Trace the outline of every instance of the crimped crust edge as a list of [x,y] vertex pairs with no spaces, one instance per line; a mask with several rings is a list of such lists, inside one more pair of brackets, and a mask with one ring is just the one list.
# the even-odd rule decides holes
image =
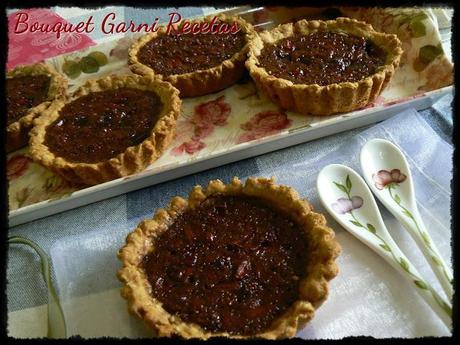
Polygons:
[[20,65],[7,72],[7,79],[22,76],[48,75],[50,78],[50,83],[48,91],[47,99],[43,102],[29,109],[21,118],[7,126],[6,151],[8,153],[27,145],[29,140],[29,132],[33,124],[33,120],[46,110],[53,100],[65,97],[67,92],[67,79],[52,67],[44,63],[36,63],[38,64],[26,65]]
[[[246,35],[246,43],[243,48],[229,59],[225,60],[217,66],[208,69],[195,71],[194,72],[164,76],[155,72],[152,68],[140,62],[137,56],[141,48],[150,41],[161,35],[166,34],[166,28],[162,27],[156,32],[149,33],[140,37],[130,48],[128,54],[128,61],[129,67],[133,73],[141,75],[154,75],[167,81],[174,85],[180,92],[180,97],[195,97],[216,92],[226,88],[234,84],[243,76],[245,69],[244,65],[249,47],[249,42],[255,34],[255,31],[250,23],[239,17],[222,14],[216,16],[220,20],[225,22],[236,21],[239,27]],[[199,22],[209,20],[215,16],[207,16],[202,19],[196,19],[192,22]]]
[[[185,339],[194,338],[207,339],[213,337],[278,339],[292,337],[314,317],[315,310],[326,300],[329,291],[328,282],[338,274],[338,267],[335,260],[342,250],[334,238],[334,231],[326,225],[326,221],[323,215],[313,212],[308,201],[301,199],[297,192],[290,187],[275,184],[274,179],[249,177],[244,185],[236,176],[228,185],[219,180],[212,180],[205,189],[197,185],[190,193],[187,200],[180,197],[174,197],[166,209],[159,209],[152,219],[142,221],[136,229],[127,236],[125,246],[118,251],[118,257],[122,262],[122,267],[118,272],[118,278],[124,285],[121,290],[121,296],[127,300],[129,311],[140,318],[160,336],[168,337],[178,335]],[[249,195],[259,197],[270,202],[276,207],[294,217],[305,230],[308,237],[310,252],[310,258],[307,268],[308,275],[300,281],[299,298],[286,313],[272,323],[271,327],[266,331],[251,337],[221,333],[212,333],[204,330],[196,324],[182,322],[179,317],[170,314],[162,308],[161,303],[151,296],[149,284],[144,272],[139,266],[145,255],[154,249],[155,239],[166,230],[174,219],[188,208],[192,209],[198,206],[206,197],[216,193],[231,195]]]
[[[138,172],[143,170],[160,156],[174,138],[177,119],[180,113],[181,101],[179,97],[179,91],[170,84],[156,78],[133,75],[117,76],[113,75],[97,79],[89,80],[72,94],[67,100],[62,99],[54,101],[42,115],[34,121],[34,126],[30,132],[30,153],[34,159],[49,169],[60,175],[69,181],[78,184],[94,185]],[[153,91],[159,95],[163,104],[163,109],[157,122],[154,126],[149,137],[138,145],[129,147],[123,152],[107,160],[96,163],[80,163],[70,162],[62,157],[56,157],[44,143],[47,126],[54,122],[59,116],[59,111],[68,103],[79,97],[94,92],[120,88],[129,87]]]
[[[341,17],[334,20],[323,21],[319,20],[308,21],[304,19],[294,23],[282,24],[269,31],[265,31],[259,34],[251,41],[246,66],[257,87],[282,108],[303,114],[320,115],[327,115],[352,111],[361,108],[374,101],[390,81],[398,66],[402,53],[401,43],[396,35],[376,32],[370,24],[350,18]],[[315,84],[296,84],[291,81],[268,74],[265,68],[258,66],[258,57],[265,43],[273,43],[281,39],[292,36],[296,32],[307,34],[318,30],[327,30],[344,32],[365,37],[373,42],[386,51],[387,55],[386,63],[378,69],[376,73],[359,81],[338,83],[322,86]]]

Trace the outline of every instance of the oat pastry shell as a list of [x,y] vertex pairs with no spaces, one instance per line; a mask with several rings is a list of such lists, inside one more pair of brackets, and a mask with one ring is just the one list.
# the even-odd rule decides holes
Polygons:
[[6,149],[7,153],[14,151],[28,144],[29,140],[29,132],[33,125],[33,120],[41,114],[50,104],[54,99],[66,97],[67,89],[67,79],[52,67],[44,63],[36,63],[38,64],[16,66],[17,67],[7,72],[7,79],[18,77],[29,76],[46,75],[50,77],[50,83],[46,100],[43,102],[29,109],[21,118],[7,126]]
[[[176,122],[180,112],[181,104],[178,91],[171,84],[152,77],[143,77],[134,75],[117,76],[113,75],[94,80],[89,80],[65,100],[58,100],[52,103],[48,109],[38,118],[34,122],[34,126],[30,133],[30,153],[35,160],[72,183],[90,185],[94,185],[139,172],[143,170],[161,156],[175,136]],[[46,128],[58,118],[60,110],[67,104],[80,97],[95,92],[123,88],[125,87],[154,91],[161,99],[163,106],[157,122],[152,129],[149,136],[138,145],[128,147],[125,151],[112,158],[96,163],[85,163],[71,162],[62,157],[57,157],[48,148],[45,143]]]
[[[363,107],[375,100],[391,80],[399,64],[402,53],[401,43],[396,35],[378,32],[369,24],[353,19],[340,17],[335,20],[324,21],[320,20],[308,21],[304,19],[293,23],[282,24],[269,31],[260,32],[251,42],[246,65],[252,78],[259,89],[263,91],[273,102],[285,109],[303,114],[320,115],[329,115],[337,113],[349,112]],[[385,64],[379,67],[375,73],[365,78],[355,82],[344,82],[321,86],[317,84],[296,84],[291,81],[271,75],[260,65],[258,59],[265,44],[272,44],[278,41],[296,34],[307,35],[317,31],[329,31],[349,34],[366,38],[385,51],[386,55]]]
[[[224,89],[234,84],[244,75],[245,69],[245,63],[249,46],[249,41],[255,36],[255,31],[250,23],[239,17],[221,14],[216,16],[218,20],[229,23],[235,21],[240,29],[245,33],[246,43],[240,51],[235,54],[229,59],[225,60],[215,67],[204,69],[182,74],[175,74],[167,76],[157,73],[150,67],[140,62],[137,56],[142,47],[150,41],[161,35],[166,35],[166,26],[162,26],[157,32],[152,32],[140,37],[130,48],[128,54],[128,63],[132,72],[141,75],[155,75],[174,85],[180,92],[180,97],[196,97],[216,92]],[[209,16],[202,19],[197,19],[191,22],[198,22],[209,21],[215,16]]]
[[[276,184],[274,179],[250,177],[244,184],[235,176],[230,184],[225,184],[219,180],[211,180],[206,189],[196,185],[189,195],[187,200],[177,196],[173,198],[166,209],[159,209],[152,219],[142,221],[134,231],[127,236],[125,246],[118,251],[118,256],[122,263],[122,267],[118,272],[118,278],[124,285],[121,290],[121,296],[127,300],[129,311],[141,319],[160,336],[166,337],[177,336],[187,339],[192,338],[207,339],[212,337],[277,339],[292,337],[314,317],[315,310],[325,301],[328,295],[328,282],[338,274],[338,267],[335,260],[342,250],[334,238],[334,231],[327,226],[325,217],[321,214],[313,212],[311,205],[290,187]],[[205,330],[197,324],[184,322],[176,315],[172,315],[165,310],[160,302],[150,294],[151,289],[144,270],[140,267],[145,256],[155,250],[155,241],[169,226],[175,219],[188,209],[194,209],[209,196],[214,194],[254,196],[263,199],[277,209],[291,216],[302,226],[309,242],[310,258],[306,267],[307,275],[300,282],[298,298],[286,312],[272,323],[270,327],[264,332],[250,337],[225,333],[213,333]]]

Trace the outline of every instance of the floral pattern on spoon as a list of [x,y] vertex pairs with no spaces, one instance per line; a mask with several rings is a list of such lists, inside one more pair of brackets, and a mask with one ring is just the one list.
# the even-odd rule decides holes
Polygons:
[[375,195],[395,218],[403,225],[419,247],[439,281],[448,299],[452,299],[453,293],[453,276],[450,269],[446,264],[425,226],[417,205],[413,180],[408,162],[403,152],[394,144],[387,140],[377,138],[368,141],[362,146],[360,157],[361,168],[366,182]]

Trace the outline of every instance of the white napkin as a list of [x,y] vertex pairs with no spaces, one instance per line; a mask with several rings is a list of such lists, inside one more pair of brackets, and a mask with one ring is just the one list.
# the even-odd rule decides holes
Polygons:
[[[324,138],[310,143],[308,159],[304,155],[292,154],[298,152],[294,147],[271,154],[271,159],[255,159],[262,176],[276,176],[278,183],[292,186],[304,197],[310,200],[318,211],[325,212],[320,205],[315,186],[318,172],[325,166],[332,163],[346,164],[359,172],[359,154],[361,146],[369,139],[384,138],[392,141],[402,149],[408,159],[414,179],[416,194],[422,217],[434,241],[447,262],[451,263],[450,230],[450,181],[452,177],[452,147],[438,136],[415,110],[407,110],[401,114],[363,131],[350,141],[337,143],[331,138]],[[347,336],[402,337],[442,336],[451,334],[415,291],[411,285],[402,280],[400,275],[381,258],[328,217],[329,224],[334,228],[343,251],[338,260],[340,274],[330,283],[330,297],[317,312],[315,318],[297,335],[302,338],[341,338]],[[128,314],[125,303],[118,292],[120,285],[115,276],[120,264],[116,257],[117,250],[124,244],[125,236],[133,229],[120,225],[109,228],[96,229],[82,235],[63,238],[52,246],[51,255],[66,319],[69,335],[79,334],[83,337],[114,336],[140,337],[152,335],[141,322]],[[393,217],[379,204],[386,224],[397,243],[425,278],[441,290],[428,265],[411,238]],[[240,178],[248,177],[241,173]]]

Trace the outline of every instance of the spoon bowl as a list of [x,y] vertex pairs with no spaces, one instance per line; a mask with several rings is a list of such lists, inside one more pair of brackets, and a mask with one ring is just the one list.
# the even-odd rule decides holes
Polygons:
[[[389,141],[382,139],[374,139],[367,142],[363,147],[361,151],[360,160],[364,178],[372,191],[377,190],[383,190],[393,183],[399,185],[398,194],[401,202],[412,207],[415,203],[415,196],[413,182],[410,170],[406,159],[400,152],[399,148]],[[379,198],[388,201],[390,195],[385,193],[376,195]]]
[[321,202],[325,208],[339,224],[367,245],[382,257],[408,280],[420,295],[432,308],[449,329],[451,327],[452,317],[451,307],[428,283],[419,273],[414,266],[402,252],[392,238],[384,223],[374,198],[365,181],[352,169],[346,166],[338,164],[332,164],[323,168],[317,177],[317,188]]
[[417,205],[411,172],[407,161],[404,155],[399,148],[388,140],[380,139],[374,139],[367,142],[362,148],[360,158],[361,166],[365,180],[372,191],[382,203],[408,231],[423,253],[425,257],[442,286],[444,291],[451,301],[453,293],[452,282],[453,277],[450,268],[446,265],[427,230],[420,215]]

